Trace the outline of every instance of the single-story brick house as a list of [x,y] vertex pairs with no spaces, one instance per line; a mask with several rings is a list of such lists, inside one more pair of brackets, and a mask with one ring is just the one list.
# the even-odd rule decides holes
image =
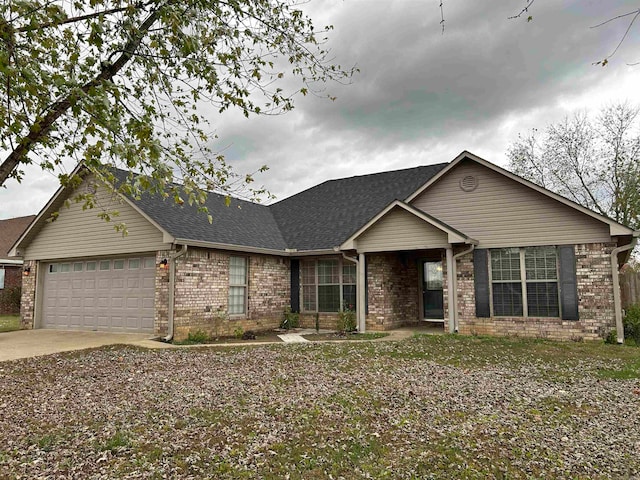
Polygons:
[[[23,277],[22,320],[24,328],[90,329],[141,332],[183,339],[190,330],[204,330],[216,335],[231,334],[238,329],[267,329],[278,325],[287,306],[300,314],[302,325],[313,326],[317,315],[322,327],[334,326],[342,306],[356,309],[359,330],[383,330],[426,321],[440,322],[451,332],[547,337],[598,339],[622,323],[617,274],[637,240],[639,233],[527,181],[466,151],[451,162],[328,181],[269,206],[234,199],[227,208],[221,195],[211,194],[207,205],[214,218],[212,225],[195,208],[148,196],[138,200],[110,195],[88,174],[79,188],[97,189],[98,203],[118,210],[130,233],[125,237],[78,203],[61,208],[72,192],[59,190],[13,247],[12,254],[23,256],[31,274]],[[60,212],[56,221],[47,221],[56,210]]]
[[19,313],[19,287],[21,287],[23,271],[23,262],[21,258],[9,257],[10,250],[13,245],[33,220],[35,215],[0,220],[0,315],[14,315]]

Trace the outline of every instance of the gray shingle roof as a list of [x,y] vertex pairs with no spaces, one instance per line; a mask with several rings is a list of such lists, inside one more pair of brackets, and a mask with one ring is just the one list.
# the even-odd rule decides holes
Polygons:
[[[141,210],[176,238],[208,242],[279,250],[290,249],[305,250],[330,249],[339,245],[395,199],[403,200],[445,167],[446,163],[327,181],[323,183],[269,206],[257,204],[232,198],[230,207],[225,207],[225,197],[211,192],[206,203],[214,222],[209,225],[204,214],[198,213],[196,208],[186,205],[178,206],[170,199],[165,200],[156,196],[144,195],[142,199],[134,202]],[[126,173],[120,171],[117,175],[122,182],[126,177]]]
[[[146,194],[139,200],[132,200],[141,210],[175,238],[269,249],[284,250],[286,246],[283,238],[268,206],[232,198],[230,206],[225,205],[225,196],[209,192],[206,205],[214,220],[210,225],[205,214],[197,211],[197,207],[186,204],[179,206],[171,198],[167,199]],[[117,176],[120,181],[126,179],[127,172],[118,171]]]
[[288,247],[300,250],[311,250],[332,248],[340,244],[394,200],[403,200],[449,164],[438,164],[327,181],[270,206]]

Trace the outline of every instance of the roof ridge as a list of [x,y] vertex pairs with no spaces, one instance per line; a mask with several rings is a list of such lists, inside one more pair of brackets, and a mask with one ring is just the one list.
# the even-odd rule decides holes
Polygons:
[[297,196],[326,184],[341,181],[359,178],[370,177],[381,175],[390,174],[423,168],[435,167],[437,166],[446,165],[450,162],[439,162],[441,163],[430,164],[392,170],[387,170],[359,175],[354,175],[347,177],[343,177],[332,179],[328,179],[292,195],[277,201],[268,205],[270,207],[275,206],[285,201],[292,199]]

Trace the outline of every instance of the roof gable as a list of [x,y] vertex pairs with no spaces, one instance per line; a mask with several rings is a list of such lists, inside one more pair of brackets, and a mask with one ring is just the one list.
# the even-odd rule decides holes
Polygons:
[[[340,250],[347,250],[360,249],[359,241],[377,229],[381,229],[377,236],[383,236],[388,245],[396,243],[399,249],[430,248],[429,242],[436,242],[435,247],[440,248],[445,244],[478,244],[475,240],[426,213],[399,200],[395,200],[352,235],[340,246]],[[416,238],[398,242],[394,237],[400,238],[408,234],[413,233]],[[385,222],[390,223],[385,226]]]
[[605,216],[597,213],[564,197],[542,187],[510,172],[467,151],[463,151],[451,162],[407,197],[406,201],[410,203],[442,178],[447,175],[459,165],[462,161],[467,160],[475,162],[526,187],[533,189],[537,192],[593,218],[608,225],[610,236],[623,235],[632,235],[634,231],[630,228],[620,224]]

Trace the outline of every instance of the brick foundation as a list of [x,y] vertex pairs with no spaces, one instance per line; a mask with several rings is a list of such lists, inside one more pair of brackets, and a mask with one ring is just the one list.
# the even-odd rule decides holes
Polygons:
[[459,259],[457,269],[459,332],[465,334],[477,334],[501,336],[516,336],[553,339],[558,340],[598,340],[604,338],[611,329],[615,328],[615,320],[613,294],[613,283],[610,260],[610,254],[615,245],[611,243],[575,245],[577,284],[579,303],[579,321],[568,321],[557,318],[515,317],[475,318],[475,298],[473,280],[473,257],[471,253]]

